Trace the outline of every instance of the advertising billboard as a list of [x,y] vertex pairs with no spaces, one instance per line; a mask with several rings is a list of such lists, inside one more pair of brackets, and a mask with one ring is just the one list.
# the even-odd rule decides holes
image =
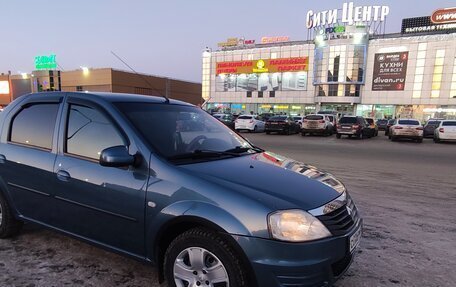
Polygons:
[[402,20],[401,34],[408,34],[433,33],[451,33],[456,32],[456,25],[450,17],[443,17],[441,13],[439,15],[438,13],[431,16],[408,18]]
[[404,90],[406,77],[408,58],[408,51],[406,52],[380,53],[375,54],[373,74],[372,91],[400,91]]
[[216,75],[223,74],[240,74],[263,73],[290,72],[308,71],[308,57],[297,57],[295,58],[267,59],[239,61],[229,62],[218,62],[216,65]]

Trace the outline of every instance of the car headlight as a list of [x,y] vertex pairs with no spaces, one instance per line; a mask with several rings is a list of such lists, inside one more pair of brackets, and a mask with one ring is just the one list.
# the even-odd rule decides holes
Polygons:
[[272,237],[279,240],[297,242],[307,241],[319,239],[331,236],[331,234],[327,228],[316,218],[307,212],[300,210],[286,210],[284,211],[278,211],[269,215],[269,226]]

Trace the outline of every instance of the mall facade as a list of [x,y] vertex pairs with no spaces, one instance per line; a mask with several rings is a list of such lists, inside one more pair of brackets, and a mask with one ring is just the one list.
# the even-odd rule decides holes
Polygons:
[[[308,26],[312,31],[311,41],[289,41],[289,37],[274,37],[262,38],[260,43],[250,40],[232,38],[225,42],[219,44],[219,50],[213,51],[208,48],[203,54],[202,88],[207,110],[236,113],[278,113],[294,115],[304,115],[321,111],[332,111],[340,115],[347,114],[378,118],[393,118],[397,117],[416,118],[424,121],[430,118],[456,118],[456,23],[454,16],[454,10],[440,9],[440,13],[450,13],[453,17],[439,18],[435,21],[437,10],[430,16],[403,19],[401,32],[392,34],[379,33],[371,30],[376,23],[352,23],[348,25],[342,20],[322,24],[321,16],[312,20],[321,22],[314,24],[308,14]],[[360,7],[360,11],[370,12],[370,7]]]

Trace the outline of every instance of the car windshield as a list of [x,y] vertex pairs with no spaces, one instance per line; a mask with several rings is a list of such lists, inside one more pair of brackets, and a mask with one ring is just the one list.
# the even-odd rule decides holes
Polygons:
[[427,125],[439,125],[440,123],[440,121],[429,121],[428,120]]
[[293,120],[298,121],[302,119],[302,117],[294,117]]
[[357,123],[357,118],[355,117],[344,117],[340,119],[339,123],[342,124],[352,124]]
[[420,125],[420,123],[418,121],[414,120],[399,120],[398,124],[403,125]]
[[331,122],[334,121],[334,116],[330,115],[327,116]]
[[252,116],[239,116],[238,119],[251,119],[254,117]]
[[456,121],[444,121],[442,124],[442,126],[456,126]]
[[377,123],[384,124],[388,122],[388,120],[383,120],[381,119],[377,121]]
[[319,115],[309,115],[304,118],[307,120],[322,120],[323,118],[323,116]]
[[143,102],[139,103],[114,103],[126,116],[150,145],[163,156],[169,159],[188,154],[204,154],[205,151],[212,152],[212,155],[229,151],[242,151],[247,152],[251,149],[255,149],[247,141],[201,109],[191,106],[164,104],[146,103]]

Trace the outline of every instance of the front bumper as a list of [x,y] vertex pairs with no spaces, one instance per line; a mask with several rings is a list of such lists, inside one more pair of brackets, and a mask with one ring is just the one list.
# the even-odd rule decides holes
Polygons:
[[359,220],[357,224],[347,233],[343,235],[305,243],[293,243],[250,237],[238,236],[234,236],[249,260],[255,275],[258,286],[261,287],[331,286],[335,281],[343,275],[350,265],[356,252],[356,248],[350,254],[349,247],[349,238],[360,228],[362,228],[362,220]]
[[337,129],[337,133],[343,135],[360,135],[361,133],[361,131],[360,130],[352,129]]
[[327,131],[327,129],[325,128],[303,128],[302,127],[301,132],[308,133],[326,133]]

